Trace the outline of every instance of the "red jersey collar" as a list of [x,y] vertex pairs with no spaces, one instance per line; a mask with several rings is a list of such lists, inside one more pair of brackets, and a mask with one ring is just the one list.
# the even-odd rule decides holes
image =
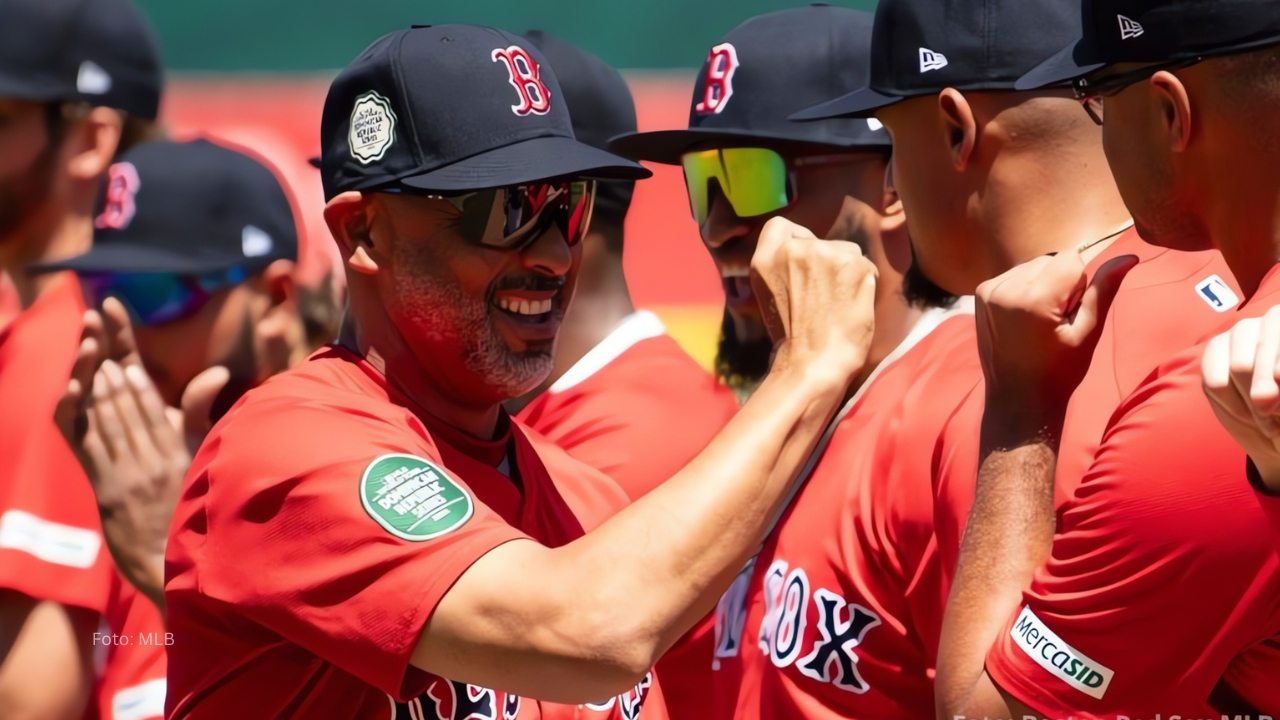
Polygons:
[[1088,265],[1086,270],[1089,275],[1094,274],[1104,264],[1112,259],[1126,255],[1135,255],[1141,262],[1145,262],[1163,253],[1168,252],[1167,248],[1158,247],[1144,241],[1135,228],[1130,227],[1099,253]]
[[496,435],[493,439],[479,438],[456,427],[431,412],[390,384],[383,373],[373,366],[362,356],[341,345],[331,345],[327,349],[343,359],[356,365],[362,372],[362,376],[368,380],[372,393],[408,410],[422,422],[434,440],[451,446],[462,454],[493,467],[497,467],[506,455],[512,432],[512,424],[506,410],[501,410]]

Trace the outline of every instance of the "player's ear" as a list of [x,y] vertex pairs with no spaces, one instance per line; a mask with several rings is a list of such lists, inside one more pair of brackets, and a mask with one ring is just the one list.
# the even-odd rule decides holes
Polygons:
[[306,336],[298,304],[294,262],[286,259],[273,260],[258,276],[259,287],[266,305],[257,322],[255,333],[258,341],[259,359],[262,364],[263,376],[279,372],[302,360],[307,354]]
[[261,273],[263,291],[268,299],[272,308],[283,307],[290,307],[296,312],[295,262],[285,259],[277,259],[269,264]]
[[71,114],[67,121],[64,148],[68,158],[68,172],[73,180],[85,182],[97,182],[106,172],[117,152],[123,131],[124,119],[120,111],[104,107],[87,108],[72,105],[66,107],[63,111]]
[[325,221],[338,246],[344,261],[348,268],[360,274],[371,275],[377,272],[378,266],[373,256],[373,242],[371,232],[370,204],[367,196],[359,192],[349,191],[337,195],[327,203],[324,212]]
[[898,232],[904,228],[906,220],[903,204],[897,191],[894,182],[892,155],[886,155],[885,171],[882,200],[880,209],[881,213],[880,229],[882,234]]
[[953,88],[946,88],[938,96],[939,107],[947,136],[946,141],[949,148],[953,165],[957,171],[964,171],[972,155],[976,142],[977,126],[972,108],[963,94]]
[[1161,115],[1161,121],[1168,136],[1171,152],[1178,153],[1185,151],[1191,140],[1193,117],[1190,98],[1185,86],[1177,76],[1167,71],[1162,71],[1155,74],[1150,81],[1151,88],[1155,94]]

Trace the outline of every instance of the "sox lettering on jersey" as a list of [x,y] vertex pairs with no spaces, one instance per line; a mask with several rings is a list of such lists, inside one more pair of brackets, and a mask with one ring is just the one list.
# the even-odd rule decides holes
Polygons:
[[719,670],[720,659],[735,657],[739,654],[746,617],[745,602],[755,565],[755,558],[751,558],[743,567],[730,587],[718,602],[715,619],[715,644],[712,663],[712,670]]
[[799,655],[805,628],[809,583],[806,573],[800,568],[793,569],[783,577],[787,570],[787,562],[779,560],[773,563],[765,577],[766,609],[758,640],[760,648],[771,660],[776,667],[783,668],[792,664]]
[[[523,700],[520,696],[498,692],[490,689],[436,677],[424,693],[408,702],[396,704],[393,720],[518,720]],[[608,713],[607,717],[622,720],[638,720],[654,680],[650,671],[632,690],[601,703],[581,706],[587,710]]]
[[[758,648],[775,666],[781,669],[793,666],[803,675],[856,694],[866,693],[870,688],[857,670],[858,657],[856,652],[870,630],[880,625],[881,621],[876,613],[860,604],[848,602],[838,594],[824,587],[811,591],[809,578],[802,567],[790,568],[786,560],[775,560],[761,579],[765,608],[757,637]],[[731,657],[733,644],[721,637],[720,628],[732,628],[733,619],[744,615],[746,593],[734,593],[732,588],[717,608],[717,657]],[[814,612],[817,637],[806,644],[805,635],[811,606]]]
[[518,696],[501,694],[489,689],[436,677],[424,694],[406,703],[397,704],[394,720],[499,720],[498,712],[501,707],[502,720],[514,720],[518,715],[521,700]]
[[493,49],[491,59],[495,62],[502,62],[508,71],[510,84],[516,91],[519,101],[510,107],[513,113],[522,117],[530,114],[545,115],[551,108],[551,97],[548,88],[540,79],[540,68],[525,49],[519,46],[512,45],[506,48]]
[[797,662],[797,667],[801,673],[816,680],[833,684],[841,688],[857,694],[864,693],[870,688],[858,672],[856,665],[858,659],[855,650],[861,643],[866,633],[872,628],[880,624],[879,618],[871,611],[855,603],[848,603],[840,596],[824,588],[820,588],[814,593],[813,600],[819,611],[818,629],[822,638],[814,643],[812,651]]
[[624,720],[635,720],[639,717],[645,701],[652,686],[653,678],[652,672],[648,672],[633,689],[622,695],[617,696],[601,703],[593,703],[582,706],[589,710],[600,711],[610,711],[616,707],[618,711],[617,716]]
[[94,222],[95,228],[120,230],[126,228],[136,214],[136,195],[140,188],[140,179],[136,169],[131,163],[121,162],[110,166],[108,174],[103,209]]
[[736,48],[730,43],[722,43],[711,48],[708,60],[702,100],[695,105],[695,111],[700,114],[720,114],[733,93],[732,78],[739,64]]

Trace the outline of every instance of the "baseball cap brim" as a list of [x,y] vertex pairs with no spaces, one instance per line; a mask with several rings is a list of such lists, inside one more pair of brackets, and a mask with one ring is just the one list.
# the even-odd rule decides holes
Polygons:
[[887,147],[887,143],[879,141],[873,142],[851,139],[846,143],[831,143],[815,142],[812,134],[705,128],[691,128],[682,130],[671,130],[628,133],[612,138],[609,142],[609,150],[625,157],[662,164],[679,165],[685,153],[698,147],[715,146],[730,147],[753,143],[772,144],[783,144],[799,147],[855,149],[861,147]]
[[865,87],[848,94],[792,114],[789,119],[793,121],[803,121],[818,120],[842,117],[868,117],[878,110],[902,101],[904,97],[882,93],[870,87]]
[[59,88],[55,82],[49,81],[42,81],[36,77],[17,77],[0,73],[0,98],[15,100],[38,102],[45,102],[74,97],[74,92],[66,88]]
[[1017,80],[1014,86],[1019,91],[1032,90],[1065,83],[1088,74],[1106,65],[1106,63],[1096,62],[1090,63],[1082,62],[1077,58],[1086,53],[1084,41],[1080,40],[1068,46],[1041,63]]
[[[226,270],[246,264],[243,260],[236,261],[225,258],[212,258],[193,255],[189,249],[185,252],[178,248],[169,250],[151,245],[143,246],[120,242],[97,244],[87,253],[61,261],[40,264],[30,268],[29,272],[35,274],[67,270],[83,273],[128,272],[140,273],[153,272],[193,275]],[[269,261],[276,258],[254,258],[255,261]]]
[[649,177],[653,173],[634,162],[564,136],[544,136],[525,140],[481,153],[428,172],[401,179],[401,183],[414,188],[443,191],[461,191],[512,185],[553,178],[568,177],[611,180],[637,180]]

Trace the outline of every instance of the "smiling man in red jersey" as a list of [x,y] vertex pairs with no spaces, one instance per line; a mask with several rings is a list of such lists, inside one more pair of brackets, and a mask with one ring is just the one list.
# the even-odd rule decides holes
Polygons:
[[379,38],[336,77],[328,93],[321,125],[325,217],[344,258],[351,305],[340,341],[246,394],[208,435],[184,483],[166,554],[170,647],[168,715],[174,718],[223,718],[247,707],[272,718],[663,718],[662,696],[649,668],[715,602],[760,540],[802,464],[866,359],[873,324],[874,268],[852,244],[824,242],[780,219],[768,227],[752,265],[779,346],[770,374],[753,399],[688,467],[634,503],[604,477],[505,415],[501,403],[534,389],[551,370],[555,336],[577,280],[595,178],[638,179],[643,168],[575,140],[554,72],[530,41],[489,27],[417,26]]
[[[1280,565],[1266,517],[1249,483],[1246,454],[1218,421],[1200,383],[1204,345],[1191,344],[1151,374],[1113,414],[1092,464],[1053,522],[1053,471],[1066,404],[1062,396],[1083,372],[1082,348],[1089,344],[1074,306],[1084,280],[1076,257],[1038,258],[981,289],[983,354],[988,378],[983,465],[948,613],[938,680],[950,690],[939,709],[948,714],[1100,717],[1259,715],[1280,708],[1275,649],[1280,622]],[[1260,317],[1277,301],[1275,190],[1280,186],[1280,152],[1273,133],[1280,82],[1280,20],[1272,3],[1243,0],[1213,2],[1135,0],[1082,5],[1083,35],[1022,80],[1027,87],[1073,81],[1075,93],[1101,122],[1109,165],[1143,235],[1155,244],[1178,248],[1216,247],[1230,265],[1245,302],[1235,316]],[[1250,343],[1241,335],[1224,368],[1211,361],[1210,390],[1240,381]],[[1154,319],[1170,309],[1152,306],[1145,316]]]

